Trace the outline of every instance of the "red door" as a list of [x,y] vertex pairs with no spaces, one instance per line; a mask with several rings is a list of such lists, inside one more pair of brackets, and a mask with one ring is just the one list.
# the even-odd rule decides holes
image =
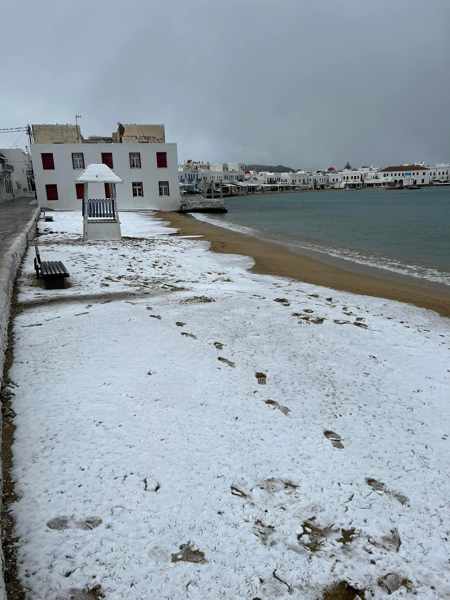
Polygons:
[[76,198],[79,200],[83,200],[84,198],[84,184],[82,183],[77,183],[75,184],[76,190]]

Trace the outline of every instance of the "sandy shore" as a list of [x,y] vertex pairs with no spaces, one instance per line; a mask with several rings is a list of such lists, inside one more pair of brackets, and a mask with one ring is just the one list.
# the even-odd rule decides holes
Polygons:
[[252,271],[259,273],[287,277],[305,282],[354,293],[390,299],[408,303],[435,311],[443,316],[450,317],[450,289],[446,286],[423,281],[377,269],[351,263],[336,259],[320,259],[293,251],[279,244],[249,236],[199,221],[191,216],[177,213],[159,213],[159,216],[178,229],[181,235],[200,235],[211,243],[211,250],[215,252],[238,254],[250,256],[256,261]]

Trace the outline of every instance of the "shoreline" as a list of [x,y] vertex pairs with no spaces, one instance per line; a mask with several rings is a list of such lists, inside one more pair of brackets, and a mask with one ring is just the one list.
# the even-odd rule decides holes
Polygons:
[[199,235],[210,243],[210,248],[213,252],[244,255],[253,258],[255,264],[250,270],[255,273],[284,277],[341,291],[345,291],[361,295],[377,297],[412,304],[418,307],[432,310],[445,317],[450,317],[450,287],[421,280],[415,280],[411,277],[355,263],[343,264],[345,261],[330,257],[323,259],[300,252],[278,243],[258,238],[198,220],[187,214],[158,211],[155,216],[168,222],[170,226],[178,230],[178,235]]

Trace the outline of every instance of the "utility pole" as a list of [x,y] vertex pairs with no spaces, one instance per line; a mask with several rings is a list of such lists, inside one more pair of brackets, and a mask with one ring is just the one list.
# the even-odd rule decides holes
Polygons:
[[78,119],[81,119],[82,117],[82,115],[78,114],[75,115],[75,120],[77,131],[78,143],[80,143],[81,142],[79,129],[78,126]]

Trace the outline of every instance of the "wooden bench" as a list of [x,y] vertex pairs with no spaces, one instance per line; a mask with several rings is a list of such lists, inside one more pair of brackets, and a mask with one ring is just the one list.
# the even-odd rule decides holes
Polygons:
[[63,288],[65,284],[65,278],[69,277],[69,273],[64,265],[61,261],[42,261],[40,255],[37,245],[35,247],[35,252],[34,265],[37,277],[43,279],[46,288]]

